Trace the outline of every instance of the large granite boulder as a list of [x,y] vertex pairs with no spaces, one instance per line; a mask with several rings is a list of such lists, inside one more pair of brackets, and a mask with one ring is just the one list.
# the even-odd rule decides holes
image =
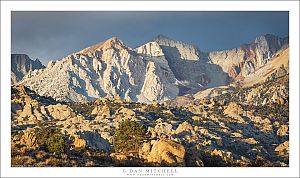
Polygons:
[[183,145],[176,143],[170,140],[162,139],[161,140],[155,141],[153,141],[152,147],[150,152],[147,158],[147,161],[150,162],[158,163],[173,166],[184,166],[185,164],[184,158],[185,156],[185,149]]

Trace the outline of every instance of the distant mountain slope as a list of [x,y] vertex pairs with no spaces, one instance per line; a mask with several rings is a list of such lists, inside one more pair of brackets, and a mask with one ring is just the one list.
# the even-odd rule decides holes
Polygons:
[[244,78],[245,79],[241,81],[242,86],[246,87],[248,86],[252,86],[255,84],[263,82],[269,79],[274,76],[277,76],[284,75],[287,73],[289,73],[289,48],[287,48],[282,51],[278,52],[272,60],[265,65],[259,68],[253,73],[250,74]]
[[253,87],[254,85],[261,84],[276,78],[284,76],[288,74],[289,74],[289,48],[287,48],[277,52],[273,58],[271,58],[269,62],[261,67],[256,69],[254,72],[248,75],[241,80],[239,81],[234,82],[231,86],[223,86],[219,87],[211,88],[197,92],[192,96],[196,99],[199,99],[209,97],[214,97],[223,94],[231,92],[237,89],[233,86],[237,86],[243,88],[249,87]]
[[208,53],[209,58],[213,64],[217,64],[222,68],[224,72],[228,73],[229,76],[236,80],[240,80],[242,79],[264,65],[275,56],[278,51],[284,49],[288,47],[288,38],[281,38],[274,35],[267,34],[263,36],[257,37],[254,41],[249,44],[242,45],[238,48],[230,49],[231,50],[217,51]]
[[44,67],[41,62],[37,59],[36,60],[32,60],[25,54],[12,54],[11,57],[11,81],[13,84],[19,82],[25,75],[31,71],[35,71],[33,70],[44,68]]
[[127,46],[120,40],[115,37],[91,46],[57,61],[51,61],[45,69],[32,72],[25,76],[21,83],[27,86],[41,95],[50,96],[58,100],[67,101],[87,101],[106,96],[119,96],[124,99],[132,101],[145,102],[149,103],[153,101],[161,102],[172,99],[178,96],[189,94],[193,94],[205,89],[215,87],[226,86],[233,82],[247,82],[249,77],[257,71],[267,69],[263,67],[277,55],[288,47],[288,38],[280,38],[273,35],[267,35],[256,38],[253,42],[234,49],[207,53],[199,50],[197,46],[174,40],[164,36],[160,35],[148,42],[134,49]]

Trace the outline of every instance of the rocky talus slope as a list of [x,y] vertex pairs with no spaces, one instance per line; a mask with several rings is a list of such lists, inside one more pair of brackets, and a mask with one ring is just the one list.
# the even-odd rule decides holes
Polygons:
[[[151,104],[131,102],[124,100],[120,96],[100,98],[94,101],[84,102],[59,102],[47,97],[43,97],[23,85],[12,86],[12,166],[160,166],[164,165],[181,166],[289,166],[289,114],[288,110],[289,96],[288,74],[278,70],[277,74],[270,77],[264,82],[250,87],[238,88],[232,87],[230,91],[223,92],[221,87],[218,95],[212,95],[196,100],[192,100],[183,105],[178,106],[175,100],[162,103],[155,102]],[[142,142],[137,152],[117,151],[114,146],[114,136],[123,121],[128,119],[144,126],[147,130],[148,138]],[[68,140],[65,144],[70,146],[62,153],[53,153],[43,147],[40,143],[39,129],[45,126],[55,128]],[[157,55],[157,52],[150,55]]]

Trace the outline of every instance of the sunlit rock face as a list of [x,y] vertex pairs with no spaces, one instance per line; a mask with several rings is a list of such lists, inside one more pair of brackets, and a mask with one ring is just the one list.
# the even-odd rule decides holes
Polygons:
[[168,67],[167,61],[163,57],[159,56],[161,50],[152,54],[147,49],[139,53],[128,47],[121,41],[114,37],[105,41],[82,50],[57,61],[51,61],[46,68],[39,71],[33,72],[22,79],[22,83],[41,95],[50,96],[58,100],[67,101],[87,101],[106,96],[119,96],[127,100],[134,101],[148,102],[157,101],[165,101],[176,97],[178,93],[178,88],[174,85],[175,78],[172,72]]
[[195,93],[200,90],[208,88],[227,85],[233,81],[238,81],[253,73],[259,68],[265,65],[281,50],[287,47],[288,39],[269,35],[258,37],[253,42],[234,49],[207,53],[199,50],[196,46],[171,39],[164,36],[160,35],[133,50],[116,37],[111,38],[105,41],[86,48],[78,52],[69,55],[57,61],[50,61],[46,68],[29,72],[23,79],[21,83],[43,96],[49,96],[61,101],[73,101],[77,102],[93,100],[100,97],[111,96],[118,96],[129,101],[134,101],[150,103],[154,101],[163,102],[174,98],[178,96]]

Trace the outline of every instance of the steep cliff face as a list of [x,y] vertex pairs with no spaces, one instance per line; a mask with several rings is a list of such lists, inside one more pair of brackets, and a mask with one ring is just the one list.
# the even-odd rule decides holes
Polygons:
[[19,82],[25,75],[31,71],[35,71],[33,70],[44,68],[44,67],[41,62],[37,59],[36,60],[32,60],[25,54],[12,54],[11,57],[11,80],[12,84]]
[[175,76],[177,80],[176,84],[177,84],[180,89],[180,95],[191,93],[195,91],[200,90],[204,88],[213,87],[228,84],[229,80],[228,75],[217,65],[210,63],[208,59],[207,53],[200,51],[196,46],[188,44],[183,42],[177,41],[161,35],[160,35],[155,38],[152,41],[156,42],[161,48],[169,65]]
[[51,96],[58,100],[69,101],[83,101],[92,100],[100,97],[109,96],[120,96],[125,99],[133,101],[151,102],[153,100],[162,101],[173,98],[177,95],[176,88],[174,89],[171,83],[173,79],[168,80],[164,75],[168,75],[168,71],[164,73],[162,70],[164,64],[160,62],[153,63],[160,60],[159,57],[154,57],[137,53],[133,50],[125,45],[122,41],[114,37],[98,44],[92,46],[70,55],[58,61],[51,61],[45,69],[39,71],[33,72],[25,77],[22,82],[23,83],[40,94],[40,95]]
[[170,69],[168,61],[166,59],[162,49],[157,42],[149,42],[135,49],[136,52],[143,56],[144,60],[148,61],[146,68],[145,80],[144,84],[142,88],[141,95],[139,96],[139,100],[148,102],[155,101],[164,101],[168,98],[175,98],[179,93],[179,89],[176,83],[177,80],[172,70]]
[[249,44],[242,45],[238,48],[230,49],[231,50],[217,51],[208,53],[208,56],[212,63],[220,66],[224,72],[228,73],[229,76],[236,80],[240,80],[252,73],[259,68],[265,65],[271,58],[275,56],[278,51],[287,48],[288,44],[288,38],[280,38],[276,36],[267,34],[269,35],[257,37],[254,41]]

